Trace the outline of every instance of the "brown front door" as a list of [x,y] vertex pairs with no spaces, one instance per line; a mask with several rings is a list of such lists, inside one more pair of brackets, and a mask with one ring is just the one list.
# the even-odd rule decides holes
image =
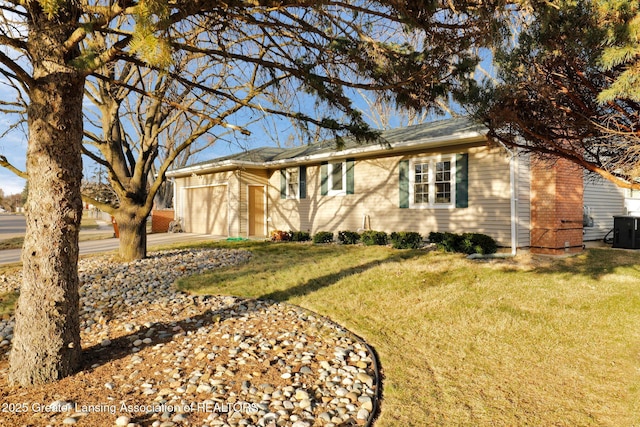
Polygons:
[[249,224],[249,236],[261,237],[265,237],[265,218],[266,214],[265,191],[264,186],[249,186],[248,189]]

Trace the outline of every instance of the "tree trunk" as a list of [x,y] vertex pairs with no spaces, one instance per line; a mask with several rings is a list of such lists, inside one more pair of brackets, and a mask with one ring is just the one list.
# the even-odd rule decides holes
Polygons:
[[[23,280],[15,316],[16,321],[10,361],[9,380],[12,384],[27,386],[51,382],[72,374],[79,365],[81,350],[80,339],[78,278],[77,269],[79,228],[82,212],[80,189],[82,176],[81,148],[83,131],[82,108],[84,77],[63,65],[65,61],[59,58],[58,66],[46,61],[34,63],[34,83],[30,88],[30,105],[28,111],[29,135],[28,139],[27,166],[29,191],[26,207],[27,226],[22,255],[23,267]],[[41,49],[52,49],[44,41]],[[34,43],[42,41],[35,37]]]
[[[123,212],[116,212],[115,217],[118,226],[119,234],[119,258],[123,261],[132,261],[138,259],[146,258],[147,245],[146,220],[148,216],[148,211],[145,215],[143,207],[139,207],[130,214],[127,209]],[[122,206],[119,210],[124,208]]]

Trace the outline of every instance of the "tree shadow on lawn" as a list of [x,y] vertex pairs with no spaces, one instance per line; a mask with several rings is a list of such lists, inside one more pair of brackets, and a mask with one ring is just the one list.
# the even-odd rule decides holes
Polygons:
[[347,277],[361,273],[384,264],[398,262],[408,260],[419,257],[420,253],[412,252],[414,253],[401,253],[390,256],[381,260],[376,260],[344,269],[338,272],[329,274],[309,280],[305,283],[285,289],[264,294],[258,297],[262,299],[280,301],[287,301],[292,298],[305,296],[326,287],[332,286]]
[[578,275],[590,278],[594,280],[599,280],[608,275],[617,273],[621,269],[626,269],[631,275],[637,275],[640,279],[640,251],[612,249],[607,248],[603,249],[597,249],[588,249],[581,253],[571,257],[559,259],[547,257],[543,258],[548,262],[544,266],[536,267],[533,272],[543,274],[563,274]]

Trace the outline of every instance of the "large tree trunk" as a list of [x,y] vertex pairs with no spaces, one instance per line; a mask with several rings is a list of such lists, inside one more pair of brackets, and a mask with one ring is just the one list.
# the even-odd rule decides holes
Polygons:
[[29,192],[26,207],[27,227],[22,254],[23,268],[23,280],[15,316],[16,322],[10,359],[9,382],[25,386],[51,382],[72,374],[79,364],[81,351],[80,341],[78,277],[77,272],[79,226],[82,213],[80,190],[82,175],[81,151],[83,130],[82,107],[84,76],[66,65],[70,52],[60,53],[60,46],[71,30],[47,23],[31,29],[29,43],[32,56],[34,80],[30,87],[30,105],[28,111],[29,134],[28,141],[27,165]]
[[118,225],[119,235],[119,258],[123,261],[129,261],[146,258],[147,244],[146,221],[148,214],[143,207],[129,208],[124,209],[123,205],[114,216]]

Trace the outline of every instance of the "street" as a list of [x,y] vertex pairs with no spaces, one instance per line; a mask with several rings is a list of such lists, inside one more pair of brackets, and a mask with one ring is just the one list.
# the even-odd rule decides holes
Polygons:
[[15,215],[7,213],[0,213],[0,240],[16,237],[20,237],[24,235],[26,227],[26,221],[24,215]]
[[[191,242],[211,240],[217,240],[221,238],[220,236],[206,235],[187,233],[157,233],[147,235],[147,243],[148,247],[166,245],[181,242]],[[25,232],[26,226],[24,216],[20,215],[0,214],[0,240],[23,236]],[[80,255],[113,251],[117,250],[119,245],[119,240],[115,238],[107,238],[109,239],[80,241],[79,244]],[[0,265],[20,262],[21,249],[8,249],[6,250],[0,250]],[[113,230],[111,224],[107,224],[102,230],[81,231],[81,233],[94,233],[98,232],[105,233]]]

